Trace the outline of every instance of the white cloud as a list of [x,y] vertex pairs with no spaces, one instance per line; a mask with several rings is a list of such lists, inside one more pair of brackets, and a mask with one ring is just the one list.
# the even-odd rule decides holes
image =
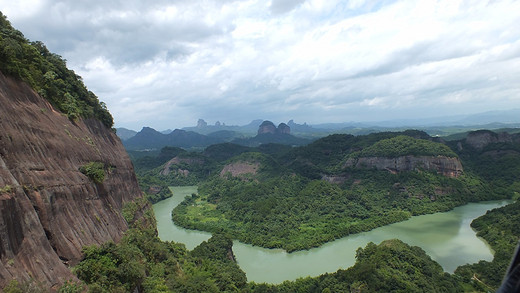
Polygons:
[[116,125],[137,128],[145,125],[161,129],[192,125],[199,118],[235,124],[258,118],[286,121],[293,118],[299,121],[317,122],[340,121],[348,114],[363,120],[386,119],[403,115],[402,108],[409,115],[422,116],[434,109],[439,113],[454,111],[453,104],[476,111],[513,107],[520,104],[518,80],[520,73],[520,24],[520,1],[437,0],[384,2],[369,0],[343,1],[300,0],[246,1],[155,1],[151,4],[140,1],[14,1],[0,0],[0,6],[13,24],[32,40],[42,40],[53,51],[63,56],[77,73],[83,76],[87,86],[106,102],[116,121]]

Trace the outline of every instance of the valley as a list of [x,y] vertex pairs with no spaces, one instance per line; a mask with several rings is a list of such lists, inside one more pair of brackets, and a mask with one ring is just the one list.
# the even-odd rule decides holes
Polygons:
[[[492,261],[493,253],[484,241],[476,236],[476,232],[469,226],[472,220],[484,214],[488,210],[503,206],[513,202],[509,200],[473,203],[458,207],[448,212],[413,217],[406,221],[381,227],[373,230],[348,236],[309,250],[289,253],[281,249],[266,249],[234,241],[233,250],[239,266],[246,274],[248,280],[260,283],[272,283],[277,284],[287,280],[293,281],[299,278],[318,276],[325,273],[332,273],[340,269],[346,269],[355,263],[356,250],[360,247],[364,247],[370,242],[379,243],[388,239],[399,239],[408,244],[421,247],[432,259],[440,264],[446,272],[453,273],[458,266],[483,260]],[[210,233],[181,228],[171,221],[171,210],[180,203],[185,196],[189,197],[198,190],[194,185],[185,187],[171,187],[173,197],[157,203],[153,207],[157,220],[158,236],[165,241],[173,241],[185,244],[188,249],[192,249],[211,237]],[[314,265],[308,267],[309,262]]]
[[[117,136],[112,114],[60,55],[50,52],[42,42],[28,40],[0,13],[0,290],[5,293],[36,292],[421,292],[486,292],[499,287],[520,235],[520,133],[515,123],[491,123],[495,131],[464,125],[402,127],[386,121],[387,127],[352,123],[320,124],[323,128],[289,122],[276,124],[267,120],[256,120],[243,127],[227,126],[219,122],[210,127],[202,118],[195,127],[164,132],[145,127],[139,132],[124,130]],[[514,110],[465,119],[486,121],[503,113],[516,118]]]
[[[479,173],[492,168],[493,164],[480,168],[471,166],[471,159],[459,156],[453,149],[422,132],[411,131],[375,133],[363,136],[333,135],[317,140],[309,145],[294,148],[278,146],[273,144],[255,148],[242,147],[224,144],[211,146],[201,153],[164,149],[154,165],[153,158],[142,158],[134,160],[140,180],[155,181],[153,192],[167,192],[170,185],[199,185],[199,194],[186,200],[175,209],[173,220],[182,227],[213,232],[222,231],[243,242],[268,248],[282,248],[290,252],[315,247],[339,238],[408,219],[412,216],[447,211],[469,202],[511,198],[516,192],[515,178],[496,180],[492,177],[484,178]],[[452,142],[460,147],[457,151],[464,156],[481,152],[472,148],[470,144],[463,146],[464,141]],[[515,149],[517,135],[511,135],[509,147],[502,144],[488,144],[487,149],[493,146]],[[500,171],[517,173],[515,165],[502,165]],[[480,133],[470,134],[468,141],[472,143]],[[145,167],[139,167],[144,162],[151,163]],[[167,152],[174,158],[168,160]]]

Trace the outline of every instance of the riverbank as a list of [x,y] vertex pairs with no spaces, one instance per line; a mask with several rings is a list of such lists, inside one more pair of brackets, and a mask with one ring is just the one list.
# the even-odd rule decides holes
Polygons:
[[[457,266],[482,260],[489,260],[493,259],[493,253],[484,241],[478,238],[469,225],[473,219],[484,214],[487,210],[503,206],[512,201],[500,201],[473,203],[458,207],[448,212],[413,217],[405,221],[385,226],[369,231],[348,236],[309,250],[289,253],[279,249],[266,249],[234,241],[233,251],[241,268],[245,271],[249,281],[273,283],[280,283],[286,280],[294,280],[300,277],[317,276],[327,272],[332,272],[349,267],[355,263],[355,253],[358,247],[363,247],[370,242],[379,243],[385,239],[398,238],[411,245],[419,246],[448,272],[453,272]],[[185,229],[177,226],[171,221],[171,210],[186,197],[197,191],[196,187],[173,187],[174,196],[158,203],[153,206],[158,223],[159,237],[163,240],[173,241],[184,243],[188,249],[192,249],[203,241],[209,239],[210,233]]]

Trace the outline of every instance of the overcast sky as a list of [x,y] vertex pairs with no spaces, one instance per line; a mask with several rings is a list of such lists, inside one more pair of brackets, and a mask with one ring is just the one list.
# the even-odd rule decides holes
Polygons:
[[267,119],[277,123],[294,119],[296,123],[363,121],[441,116],[520,108],[520,1],[505,1],[413,0],[407,1],[267,0],[170,0],[147,1],[129,0],[0,0],[0,9],[28,39],[43,41],[51,51],[62,56],[70,68],[83,77],[85,83],[108,107],[115,119],[116,126],[139,130],[146,125],[160,130],[195,125],[199,117],[212,124],[218,121],[231,125],[244,125],[255,119]]

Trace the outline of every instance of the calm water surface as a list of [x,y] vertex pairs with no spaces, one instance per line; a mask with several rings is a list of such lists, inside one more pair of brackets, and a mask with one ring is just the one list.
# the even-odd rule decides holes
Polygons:
[[[512,201],[488,201],[477,203],[471,203],[454,209],[448,212],[413,217],[406,221],[385,226],[366,232],[345,237],[310,250],[297,252],[289,254],[280,249],[266,249],[234,241],[233,249],[239,265],[246,273],[249,281],[273,283],[280,283],[286,280],[294,280],[300,277],[315,276],[328,272],[334,272],[341,268],[347,268],[355,264],[355,252],[358,247],[365,247],[367,243],[372,242],[377,244],[386,239],[397,238],[411,245],[419,246],[448,272],[453,272],[457,266],[482,260],[492,260],[493,252],[482,239],[478,238],[470,226],[471,221],[491,209],[506,205]],[[171,219],[171,211],[177,205],[188,195],[196,192],[196,187],[172,187],[174,196],[153,205],[156,217],[159,236],[162,240],[184,243],[188,249],[192,249],[205,240],[210,239],[211,233],[184,229],[175,225]]]

